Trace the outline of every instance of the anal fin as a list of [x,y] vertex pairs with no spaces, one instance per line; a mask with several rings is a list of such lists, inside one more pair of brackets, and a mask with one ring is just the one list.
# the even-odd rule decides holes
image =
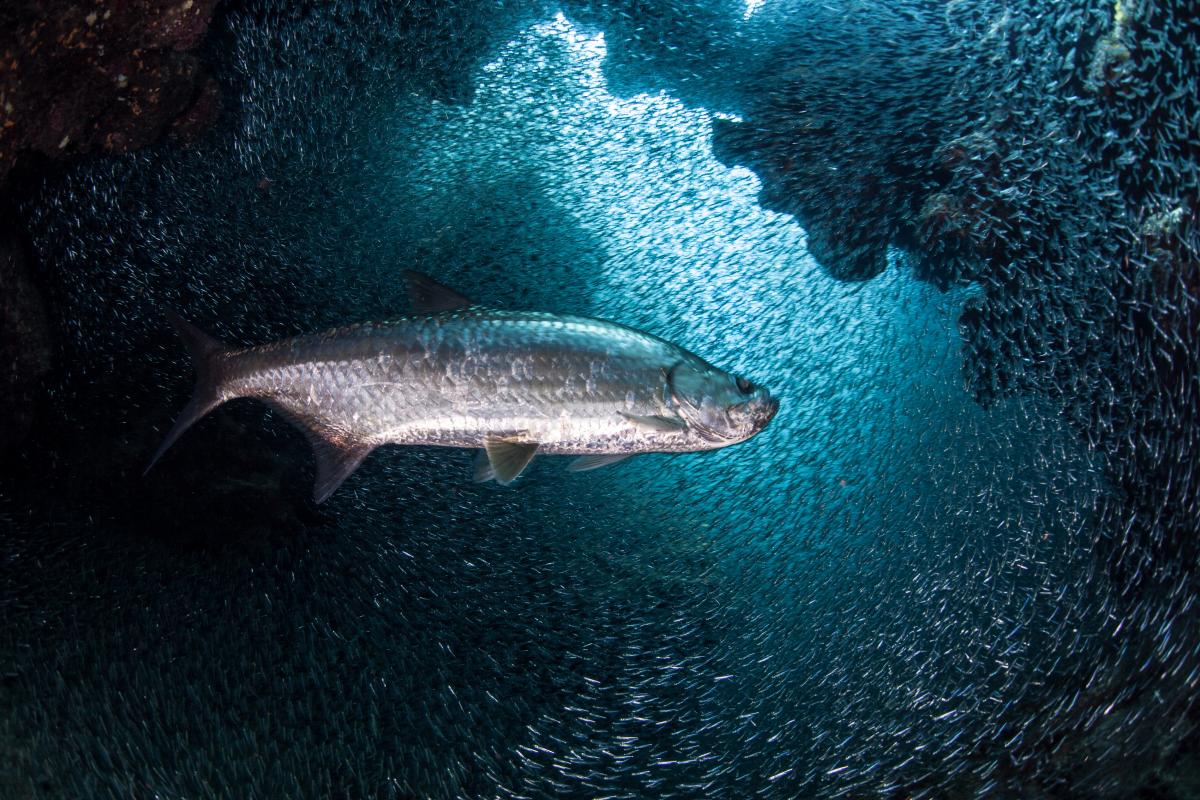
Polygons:
[[305,435],[311,445],[315,460],[316,468],[313,497],[315,503],[322,503],[356,470],[375,447],[374,443],[359,441],[347,437],[342,431],[333,429],[319,421],[292,410],[277,401],[268,401],[269,405],[287,419]]
[[358,468],[369,453],[374,449],[374,445],[358,443],[343,445],[326,440],[319,445],[314,442],[313,449],[316,462],[316,475],[313,494],[314,502],[318,504],[323,502]]

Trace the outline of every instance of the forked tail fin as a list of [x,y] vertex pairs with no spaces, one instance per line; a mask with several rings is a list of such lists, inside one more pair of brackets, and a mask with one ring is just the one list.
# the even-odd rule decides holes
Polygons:
[[227,399],[222,396],[217,358],[228,349],[224,344],[205,333],[175,313],[168,310],[166,316],[183,340],[193,359],[196,375],[195,389],[189,402],[184,408],[148,464],[143,474],[149,471],[169,447],[192,425]]

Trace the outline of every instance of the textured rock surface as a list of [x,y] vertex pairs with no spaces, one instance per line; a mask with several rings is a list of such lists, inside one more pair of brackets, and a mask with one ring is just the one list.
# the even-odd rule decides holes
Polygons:
[[[973,396],[985,409],[1018,397],[1045,397],[1108,462],[1107,475],[1120,494],[1101,511],[1098,563],[1122,588],[1122,615],[1138,607],[1146,640],[1125,657],[1179,682],[1161,715],[1185,718],[1195,673],[1175,637],[1197,635],[1186,608],[1195,594],[1200,520],[1200,242],[1195,187],[1200,184],[1196,121],[1200,118],[1200,24],[1192,2],[1115,2],[907,4],[767,4],[758,12],[769,47],[733,106],[745,119],[716,121],[714,149],[727,163],[748,165],[762,181],[761,203],[794,216],[807,228],[809,250],[835,278],[858,281],[875,277],[886,267],[888,247],[900,248],[914,274],[942,288],[971,283],[984,289],[961,313],[964,377]],[[680,56],[660,42],[653,59],[635,45],[613,54],[672,85]],[[1088,749],[1089,734],[1045,720],[1044,739]],[[649,15],[669,17],[680,4],[658,3]],[[713,74],[712,85],[725,86],[729,78]],[[1146,597],[1169,600],[1141,606]],[[688,50],[682,36],[670,44]]]
[[186,141],[216,117],[217,84],[205,75],[194,52],[204,35],[218,0],[136,0],[118,3],[90,2],[75,3],[16,0],[0,7],[0,187],[13,166],[33,155],[54,159],[95,152],[124,152],[144,146],[170,133]]
[[780,17],[780,27],[745,85],[744,121],[719,121],[714,132],[714,148],[723,161],[749,166],[764,183],[760,198],[764,206],[795,216],[809,234],[809,249],[833,277],[858,282],[875,277],[887,266],[887,249],[908,240],[922,196],[938,178],[930,157],[937,133],[948,128],[946,90],[953,77],[954,63],[943,51],[953,42],[944,22],[931,12],[924,16],[903,5],[848,3],[845,7],[799,6],[790,22]]

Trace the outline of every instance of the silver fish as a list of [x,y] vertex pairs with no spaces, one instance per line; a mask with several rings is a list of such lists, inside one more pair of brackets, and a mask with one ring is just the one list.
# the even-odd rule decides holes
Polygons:
[[176,315],[169,316],[193,356],[197,373],[195,392],[147,466],[147,472],[186,429],[222,403],[242,396],[263,400],[294,423],[310,439],[318,466],[313,499],[324,502],[376,446],[389,443],[481,448],[475,470],[476,480],[514,481],[537,453],[579,455],[567,469],[586,471],[641,453],[708,451],[744,441],[762,430],[777,412],[779,402],[764,388],[725,372],[672,343],[616,323],[583,317],[487,309],[419,273],[405,272],[415,313],[389,321],[365,323],[248,348],[228,348]]

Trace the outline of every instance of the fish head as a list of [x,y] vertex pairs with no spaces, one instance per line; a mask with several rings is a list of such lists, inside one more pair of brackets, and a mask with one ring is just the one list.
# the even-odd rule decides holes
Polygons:
[[676,411],[691,431],[695,432],[711,447],[722,447],[749,439],[763,429],[778,411],[779,402],[766,388],[743,377],[728,373],[697,359],[693,361],[681,361],[667,372],[667,392]]

